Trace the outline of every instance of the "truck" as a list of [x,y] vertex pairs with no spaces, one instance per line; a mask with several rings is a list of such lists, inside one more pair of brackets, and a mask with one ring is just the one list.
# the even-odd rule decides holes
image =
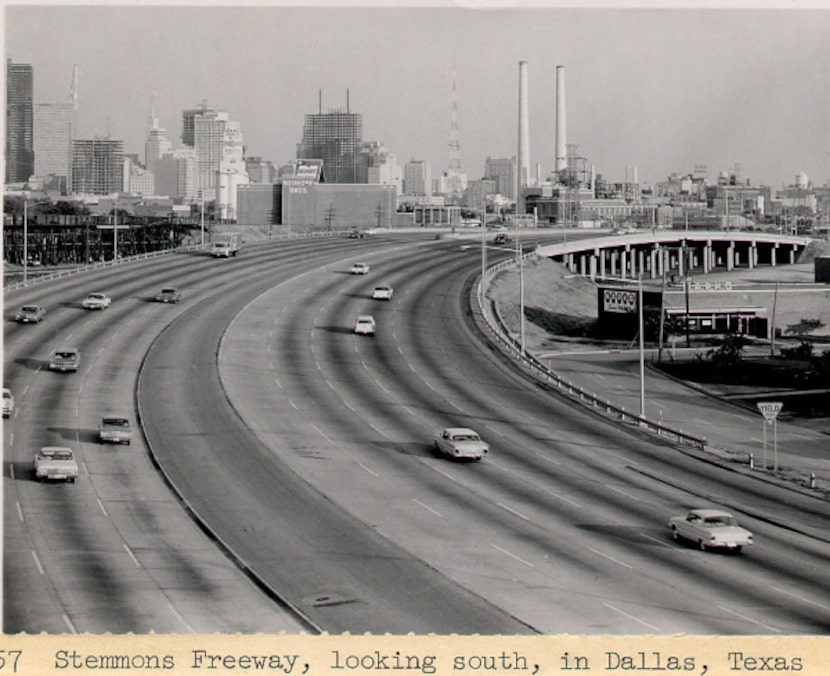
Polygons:
[[73,484],[78,476],[78,466],[71,448],[47,446],[41,448],[34,458],[33,465],[35,476],[38,481],[53,480],[64,480]]
[[222,233],[216,235],[212,242],[211,253],[212,257],[227,257],[236,256],[240,249],[240,236],[236,233]]

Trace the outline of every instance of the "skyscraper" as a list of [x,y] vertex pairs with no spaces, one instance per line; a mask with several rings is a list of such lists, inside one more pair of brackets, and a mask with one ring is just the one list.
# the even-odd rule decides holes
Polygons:
[[495,158],[487,157],[485,164],[485,169],[484,178],[495,180],[495,189],[497,193],[509,199],[515,199],[516,177],[516,162],[515,158]]
[[145,141],[145,165],[146,169],[155,175],[156,171],[156,162],[165,155],[172,153],[172,144],[166,136],[165,129],[159,127],[159,121],[155,114],[154,103],[154,95],[151,100],[147,137]]
[[123,140],[94,138],[96,139],[79,139],[73,140],[72,149],[72,167],[71,172],[73,193],[101,194],[110,194],[122,191],[124,186],[123,165]]
[[34,172],[33,119],[33,69],[31,64],[14,63],[7,58],[6,95],[6,160],[5,183],[27,182]]
[[[226,128],[229,124],[229,117],[227,112],[212,108],[204,101],[198,109],[184,110],[183,115],[182,142],[195,150],[197,161],[197,189],[201,190],[204,201],[214,201],[217,196],[217,182],[221,163],[225,156]],[[238,128],[238,123],[234,122],[230,124]],[[230,137],[236,138],[235,131]]]
[[431,166],[429,161],[423,160],[411,160],[405,164],[404,169],[403,186],[404,194],[412,196],[432,196],[432,189]]
[[362,141],[362,115],[348,112],[348,102],[347,109],[307,115],[305,117],[302,141],[298,144],[297,159],[323,159],[323,183],[358,183],[357,157],[358,148]]
[[70,183],[72,144],[75,134],[75,110],[74,105],[71,101],[62,103],[36,103],[34,107],[34,174],[41,179],[53,175],[68,191]]

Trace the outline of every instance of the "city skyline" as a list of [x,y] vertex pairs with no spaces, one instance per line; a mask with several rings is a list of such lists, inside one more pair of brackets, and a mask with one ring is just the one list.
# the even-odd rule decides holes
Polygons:
[[74,63],[80,70],[77,136],[123,138],[125,151],[143,154],[150,103],[174,147],[181,147],[182,112],[206,101],[240,121],[248,153],[281,165],[294,158],[306,115],[318,112],[318,97],[322,91],[322,112],[347,108],[363,117],[363,139],[382,142],[404,164],[412,159],[429,161],[436,177],[449,168],[455,113],[461,170],[472,180],[483,176],[486,157],[513,157],[517,155],[518,61],[526,61],[528,72],[531,176],[540,163],[542,179],[553,169],[555,150],[555,68],[566,67],[568,140],[607,179],[621,181],[628,168],[636,167],[641,181],[652,184],[704,164],[710,181],[739,164],[742,177],[777,188],[794,182],[796,173],[805,172],[815,186],[830,182],[830,61],[823,43],[830,32],[830,12],[822,9],[621,9],[397,7],[292,7],[271,5],[237,8],[196,6],[42,6],[31,4],[5,7],[6,58],[34,66],[34,103],[61,101],[68,98]]

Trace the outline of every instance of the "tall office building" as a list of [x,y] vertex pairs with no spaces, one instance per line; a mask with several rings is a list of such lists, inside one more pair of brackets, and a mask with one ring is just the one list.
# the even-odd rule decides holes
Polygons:
[[357,183],[359,178],[357,153],[362,140],[362,115],[349,112],[347,103],[347,110],[334,110],[327,113],[310,114],[305,116],[302,141],[297,146],[297,159],[323,159],[323,183]]
[[431,166],[429,161],[423,160],[411,160],[404,165],[403,187],[404,195],[419,196],[432,196],[432,185]]
[[484,177],[495,181],[496,192],[509,199],[515,199],[516,177],[516,162],[515,158],[495,158],[487,157],[485,164],[485,172]]
[[[227,166],[223,169],[220,164],[228,158],[226,148],[235,146],[237,138],[241,139],[241,129],[239,123],[230,121],[228,113],[211,107],[204,101],[199,108],[183,111],[182,142],[195,150],[197,162],[197,189],[202,191],[203,200],[210,201],[216,200],[219,186],[220,175],[229,173]],[[236,158],[236,150],[230,150],[231,154]],[[244,161],[241,169],[244,174]]]
[[175,200],[187,203],[197,201],[197,165],[195,149],[190,148],[175,149],[171,154],[164,155],[155,162],[155,194],[169,196]]
[[27,182],[34,173],[33,116],[33,69],[31,64],[14,63],[7,58],[6,93],[6,162],[5,183]]
[[239,122],[229,121],[225,125],[222,144],[222,156],[217,170],[216,187],[216,211],[219,218],[236,220],[237,196],[237,189],[239,185],[245,185],[250,182],[246,170],[242,130]]
[[71,188],[73,193],[99,194],[108,194],[120,192],[124,189],[123,162],[124,158],[123,145],[123,140],[94,138],[96,139],[74,139],[72,145],[72,164],[71,173],[72,181]]
[[147,170],[155,174],[156,170],[156,163],[162,156],[172,153],[172,144],[166,136],[166,132],[164,128],[159,127],[159,120],[154,113],[154,97],[151,101],[150,112],[148,119],[148,128],[147,137],[145,141],[145,166]]
[[68,190],[70,183],[72,144],[75,134],[75,108],[72,102],[62,103],[36,103],[34,109],[34,174],[41,179],[50,175],[54,176],[57,182]]

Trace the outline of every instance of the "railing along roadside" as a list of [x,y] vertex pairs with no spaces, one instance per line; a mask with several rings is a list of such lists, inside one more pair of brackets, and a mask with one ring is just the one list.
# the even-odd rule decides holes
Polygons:
[[[3,286],[3,292],[6,293],[33,286],[41,283],[100,269],[111,267],[126,263],[169,255],[191,252],[209,248],[209,244],[195,244],[139,254],[127,257],[120,257],[116,260],[101,261],[58,270],[47,274],[33,276],[25,281],[14,282]],[[299,233],[288,235],[282,234],[266,239],[247,242],[252,245],[262,243],[266,241],[280,240],[318,238],[334,236],[342,236],[343,232],[332,232],[324,231],[320,232]]]
[[[487,268],[484,277],[480,278],[474,297],[478,306],[477,311],[490,333],[502,350],[540,381],[555,387],[583,405],[621,422],[635,425],[639,428],[662,438],[681,445],[690,446],[701,451],[706,450],[707,439],[694,436],[668,426],[645,419],[594,394],[588,392],[557,374],[533,355],[522,350],[521,346],[510,333],[495,308],[488,312],[484,295],[485,284],[498,273],[517,264],[517,259],[514,257]],[[531,252],[523,255],[523,259],[527,260],[536,256],[536,252]]]

